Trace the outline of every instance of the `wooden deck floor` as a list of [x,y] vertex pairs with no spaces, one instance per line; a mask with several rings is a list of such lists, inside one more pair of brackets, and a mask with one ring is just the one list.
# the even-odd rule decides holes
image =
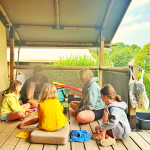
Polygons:
[[[140,150],[138,149],[146,150],[150,150],[150,130],[143,130],[143,132],[132,132],[130,137],[127,138],[122,140],[117,140],[117,144],[112,146],[106,147],[99,146],[99,145],[96,141],[92,140],[89,141],[84,143],[73,142],[71,143],[69,142],[65,145],[54,145],[42,144],[38,144],[30,143],[29,138],[25,139],[16,138],[15,136],[21,132],[25,131],[30,132],[31,132],[35,129],[28,127],[27,127],[23,129],[18,129],[17,127],[20,122],[21,121],[11,121],[7,122],[1,122],[0,125],[0,150],[127,150],[125,149],[132,150]],[[89,124],[82,125],[78,124],[78,123],[73,115],[73,112],[70,108],[68,114],[66,114],[67,119],[70,119],[70,129],[73,130],[77,130],[82,129],[87,130],[87,132],[91,134],[95,133],[95,129],[94,131],[95,126],[101,123],[101,120],[93,122]],[[33,113],[27,117],[24,121],[26,121],[34,117],[36,113]]]

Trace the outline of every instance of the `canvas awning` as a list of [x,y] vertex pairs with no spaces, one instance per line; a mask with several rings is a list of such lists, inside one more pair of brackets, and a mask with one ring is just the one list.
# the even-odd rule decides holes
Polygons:
[[[100,43],[100,32],[104,32],[104,38],[105,46],[110,44],[121,21],[131,1],[132,0],[27,0],[14,0],[16,1],[8,0],[0,0],[0,17],[4,25],[11,23],[15,28],[15,45],[40,46],[65,47],[99,47]],[[7,39],[9,45],[9,28],[7,28]]]

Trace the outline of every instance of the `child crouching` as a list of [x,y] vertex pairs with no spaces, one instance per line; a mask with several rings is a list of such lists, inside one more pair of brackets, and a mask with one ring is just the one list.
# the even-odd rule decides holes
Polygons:
[[65,116],[64,116],[63,112],[63,108],[60,103],[58,99],[58,97],[57,90],[55,86],[51,84],[46,84],[43,88],[40,95],[39,100],[40,98],[40,102],[38,106],[38,117],[30,120],[26,122],[19,125],[20,128],[24,128],[22,127],[38,123],[37,127],[38,129],[42,129],[48,131],[52,131],[57,130],[61,128],[67,124],[68,123]]
[[128,105],[124,102],[123,102],[121,97],[117,95],[114,89],[111,85],[107,85],[103,87],[100,92],[101,92],[101,96],[102,100],[108,104],[107,109],[104,114],[103,117],[103,122],[100,126],[96,126],[95,129],[98,134],[92,135],[92,139],[99,140],[102,146],[108,146],[114,144],[115,144],[115,139],[121,139],[125,138],[129,136],[131,132],[131,130],[125,111]]

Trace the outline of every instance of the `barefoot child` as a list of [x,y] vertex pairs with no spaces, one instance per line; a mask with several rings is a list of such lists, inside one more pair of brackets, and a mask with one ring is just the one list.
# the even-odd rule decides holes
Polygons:
[[96,126],[95,129],[98,134],[92,135],[92,138],[96,140],[99,140],[102,146],[108,146],[114,144],[115,144],[115,139],[121,139],[125,138],[129,136],[131,131],[129,123],[126,115],[125,110],[127,108],[127,104],[124,102],[120,96],[116,95],[116,93],[114,89],[111,85],[107,85],[103,87],[100,92],[101,92],[101,96],[102,100],[108,104],[107,109],[104,114],[103,117],[103,122],[100,126]]
[[21,82],[17,80],[13,80],[10,84],[10,87],[4,91],[3,96],[3,98],[1,108],[1,119],[2,121],[15,120],[17,119],[22,120],[26,117],[27,114],[32,112],[33,111],[29,110],[30,106],[30,104],[25,104],[20,106],[19,101],[18,103],[19,98],[19,94],[21,90],[22,86],[22,83]]
[[24,128],[22,127],[38,123],[37,128],[42,129],[48,131],[52,131],[57,130],[61,128],[67,124],[68,123],[65,116],[64,116],[63,112],[63,108],[58,100],[57,90],[55,86],[51,84],[46,84],[43,88],[40,95],[39,100],[40,98],[40,104],[38,106],[38,117],[30,120],[26,122],[19,125],[20,128]]

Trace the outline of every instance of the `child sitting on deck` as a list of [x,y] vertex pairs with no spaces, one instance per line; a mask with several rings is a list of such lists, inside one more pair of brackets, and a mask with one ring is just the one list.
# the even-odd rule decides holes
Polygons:
[[67,124],[68,123],[65,116],[64,116],[63,112],[63,108],[58,100],[58,96],[56,87],[54,85],[50,84],[45,84],[45,86],[43,88],[39,97],[40,101],[40,104],[38,106],[38,117],[32,119],[26,122],[19,125],[20,128],[24,128],[22,127],[38,123],[37,128],[42,129],[48,131],[52,131],[57,130],[61,128]]
[[129,136],[131,132],[130,126],[126,115],[125,110],[127,108],[127,104],[124,102],[123,102],[121,97],[117,95],[114,89],[111,85],[107,85],[103,87],[100,92],[101,92],[101,96],[102,100],[108,104],[107,109],[104,114],[103,117],[103,122],[100,126],[96,126],[95,129],[98,134],[92,135],[92,139],[99,140],[102,146],[108,146],[116,143],[115,140],[116,139],[121,139],[125,138]]
[[10,87],[4,91],[3,96],[3,98],[1,108],[1,119],[2,121],[15,120],[17,119],[22,120],[26,117],[27,114],[33,112],[28,108],[30,108],[30,104],[25,104],[20,106],[19,101],[18,103],[19,98],[19,94],[21,90],[22,86],[22,83],[21,82],[17,80],[13,80],[10,84]]

